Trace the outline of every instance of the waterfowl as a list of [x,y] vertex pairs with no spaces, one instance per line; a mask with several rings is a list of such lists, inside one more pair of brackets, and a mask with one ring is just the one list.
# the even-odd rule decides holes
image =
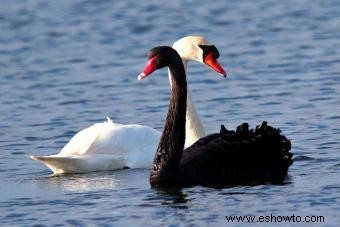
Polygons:
[[245,123],[237,127],[236,131],[232,130],[228,130],[222,125],[220,132],[209,135],[200,139],[188,148],[184,149],[186,128],[187,86],[185,69],[180,56],[173,48],[165,46],[160,46],[150,50],[149,55],[149,59],[143,71],[138,77],[139,80],[143,79],[159,68],[168,67],[172,75],[172,89],[168,111],[162,135],[155,154],[150,175],[150,186],[157,187],[202,185],[221,185],[276,179],[287,175],[288,169],[292,162],[292,155],[289,151],[291,147],[291,143],[279,130],[268,125],[265,121],[255,129],[249,130],[248,125]]
[[[103,171],[120,169],[125,168],[150,168],[152,163],[153,156],[161,135],[159,131],[148,126],[133,124],[126,125],[114,123],[109,117],[106,122],[95,124],[78,132],[71,139],[62,149],[59,153],[53,155],[43,156],[29,156],[30,158],[41,162],[53,171],[54,174],[71,173],[83,173],[95,171]],[[205,39],[199,36],[187,36],[177,41],[173,44],[174,48],[179,52],[182,57],[183,64],[187,67],[188,61],[197,61],[207,65],[225,77],[226,73],[216,60],[218,57],[218,52],[215,46],[211,44]],[[198,115],[191,97],[190,91],[188,90],[187,104],[188,104],[186,117],[187,121],[186,128],[187,133],[186,142],[186,146],[189,146],[200,138],[205,136],[205,131]],[[171,82],[172,75],[169,71],[169,81]],[[131,141],[137,141],[132,144]]]

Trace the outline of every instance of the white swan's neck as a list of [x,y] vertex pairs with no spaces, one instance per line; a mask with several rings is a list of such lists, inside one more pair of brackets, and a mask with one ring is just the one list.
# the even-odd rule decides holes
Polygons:
[[[187,88],[187,100],[186,121],[186,134],[185,147],[189,147],[191,145],[199,139],[205,136],[205,131],[198,115],[191,96],[191,92],[189,86]],[[183,60],[183,64],[185,69],[186,72],[187,70],[187,63],[189,63],[185,60]],[[170,72],[171,71],[168,71],[170,86],[172,86],[171,82],[171,78],[172,76]]]

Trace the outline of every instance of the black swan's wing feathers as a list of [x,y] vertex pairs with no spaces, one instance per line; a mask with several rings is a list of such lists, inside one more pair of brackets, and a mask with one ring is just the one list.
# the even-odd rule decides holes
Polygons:
[[245,123],[237,127],[236,131],[228,130],[222,125],[219,133],[213,134],[206,137],[202,138],[184,151],[181,159],[180,168],[180,174],[185,180],[186,176],[193,181],[196,179],[201,182],[221,182],[225,181],[230,182],[242,180],[253,179],[270,178],[287,174],[288,167],[292,164],[292,155],[289,151],[291,147],[291,143],[285,136],[281,135],[280,130],[267,125],[267,122],[263,122],[262,124],[254,129],[249,130],[249,125]]

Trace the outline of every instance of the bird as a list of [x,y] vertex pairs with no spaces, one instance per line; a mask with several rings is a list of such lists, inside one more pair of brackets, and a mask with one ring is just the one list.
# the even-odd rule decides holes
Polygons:
[[[148,126],[135,124],[127,124],[127,125],[115,123],[108,117],[106,122],[97,123],[76,133],[67,144],[63,147],[59,153],[46,156],[39,156],[29,155],[30,158],[41,162],[49,168],[54,174],[77,173],[84,173],[96,171],[104,171],[128,168],[150,168],[152,163],[152,159],[160,137],[161,132]],[[220,65],[217,60],[219,54],[216,47],[208,42],[203,36],[187,36],[175,42],[172,46],[181,54],[183,63],[186,68],[189,61],[197,61],[207,65],[220,74],[225,77],[226,73]],[[204,128],[198,115],[189,90],[188,89],[187,105],[188,103],[186,129],[187,133],[186,146],[189,146],[200,138],[205,136]],[[169,71],[169,80],[171,83],[171,74]]]
[[291,144],[289,139],[282,135],[280,130],[268,125],[266,121],[254,129],[250,129],[247,123],[240,124],[235,130],[228,130],[222,125],[219,132],[201,138],[189,147],[184,150],[186,127],[187,89],[186,72],[180,56],[175,49],[168,46],[159,46],[150,50],[147,64],[144,68],[143,72],[138,75],[138,79],[142,80],[151,74],[156,70],[167,66],[172,75],[172,87],[170,100],[166,119],[164,125],[163,131],[154,157],[149,180],[152,187],[161,188],[201,185],[205,186],[237,184],[246,184],[253,182],[281,179],[287,175],[288,169],[292,163]]

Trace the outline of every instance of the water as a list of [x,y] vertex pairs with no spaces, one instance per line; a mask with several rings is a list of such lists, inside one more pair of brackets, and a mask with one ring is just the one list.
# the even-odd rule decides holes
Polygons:
[[[233,225],[226,220],[225,215],[298,215],[302,217],[309,215],[324,215],[325,223],[296,223],[294,225],[335,226],[339,223],[340,201],[340,34],[339,1],[219,1],[105,1],[14,1],[6,0],[1,2],[0,19],[0,178],[0,222],[4,225],[28,226],[37,224],[48,225],[93,225],[122,226]],[[230,129],[243,122],[248,122],[253,126],[264,120],[281,128],[286,136],[292,140],[295,161],[289,170],[289,177],[280,185],[268,184],[253,186],[241,186],[218,189],[199,187],[186,188],[176,192],[167,192],[151,189],[148,182],[149,170],[132,170],[53,177],[45,167],[25,157],[26,153],[45,155],[55,153],[78,131],[109,116],[116,122],[145,124],[161,130],[167,108],[169,92],[165,69],[141,82],[137,82],[137,76],[144,66],[148,50],[155,45],[170,45],[176,40],[188,34],[201,34],[216,45],[221,53],[220,62],[229,73],[227,81],[201,64],[195,63],[189,65],[189,82],[196,105],[207,132],[214,133],[222,122]],[[293,223],[276,223],[286,227]],[[245,226],[235,222],[235,226]]]

